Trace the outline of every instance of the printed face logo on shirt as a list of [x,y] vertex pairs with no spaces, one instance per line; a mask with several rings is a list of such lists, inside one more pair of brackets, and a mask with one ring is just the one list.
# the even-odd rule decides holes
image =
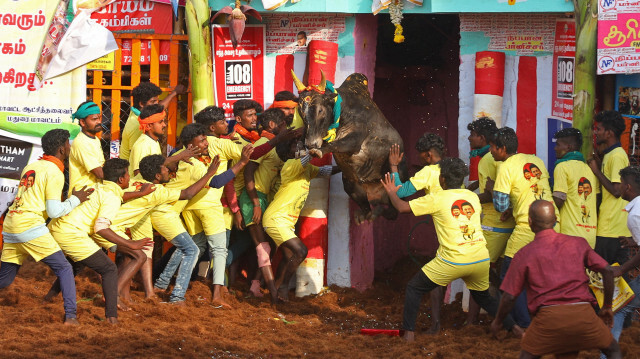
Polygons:
[[542,173],[538,166],[532,163],[526,163],[523,168],[523,174],[525,179],[531,183],[530,189],[534,193],[535,199],[542,199],[544,194],[544,190],[538,185],[539,180],[541,179]]
[[24,200],[22,198],[23,194],[34,185],[36,176],[36,171],[30,170],[23,175],[20,180],[18,190],[13,204],[9,210],[9,213],[22,213],[19,209],[23,204]]
[[471,240],[476,230],[471,224],[471,217],[475,214],[475,210],[471,204],[467,201],[463,199],[455,201],[451,207],[451,213],[453,217],[457,220],[460,229],[462,233],[465,240]]
[[588,223],[590,216],[590,210],[587,206],[587,201],[589,196],[593,190],[591,183],[586,177],[581,177],[578,183],[578,187],[577,191],[579,196],[581,209],[582,221],[584,223]]

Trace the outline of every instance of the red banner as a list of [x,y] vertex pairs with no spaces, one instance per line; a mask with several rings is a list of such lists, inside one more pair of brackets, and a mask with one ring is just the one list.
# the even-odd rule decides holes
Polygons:
[[242,40],[234,50],[230,39],[228,26],[221,26],[215,25],[213,30],[214,86],[216,101],[216,105],[224,109],[228,120],[233,119],[233,104],[239,99],[252,99],[264,105],[264,61],[265,39],[265,25],[247,25],[242,36]]
[[[100,24],[113,31],[139,32],[157,34],[171,34],[173,21],[172,9],[171,5],[169,5],[148,0],[121,0],[113,3],[92,14],[91,18],[96,20]],[[131,40],[123,40],[122,45],[122,65],[130,65],[132,58],[131,46],[132,44]],[[168,41],[160,41],[159,59],[161,64],[169,64],[170,46]],[[141,41],[141,64],[150,64],[151,46],[149,41]]]
[[576,43],[575,40],[575,22],[571,19],[558,19],[556,23],[554,51],[553,56],[553,65],[556,70],[552,85],[552,116],[568,120],[572,120],[574,83],[575,52]]

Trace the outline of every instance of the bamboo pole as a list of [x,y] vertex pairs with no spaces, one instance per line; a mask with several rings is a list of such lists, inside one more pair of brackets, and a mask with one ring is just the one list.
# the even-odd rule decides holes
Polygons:
[[573,127],[577,128],[583,133],[583,143],[582,152],[586,158],[592,157],[593,149],[593,144],[592,133],[595,104],[596,85],[597,47],[597,20],[598,4],[597,0],[573,0],[576,26],[576,61],[574,81]]
[[212,51],[211,34],[209,25],[210,11],[207,0],[187,0],[185,8],[185,14],[190,52],[190,70],[193,100],[193,112],[196,113],[210,105],[214,105],[215,101],[213,89],[212,64]]

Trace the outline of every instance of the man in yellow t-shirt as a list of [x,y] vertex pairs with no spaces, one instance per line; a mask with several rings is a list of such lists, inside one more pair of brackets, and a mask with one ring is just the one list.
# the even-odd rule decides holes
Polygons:
[[93,187],[96,183],[100,183],[103,177],[102,166],[105,161],[100,139],[96,135],[102,131],[102,124],[100,108],[94,102],[88,101],[81,104],[72,116],[73,119],[77,119],[82,131],[77,135],[72,144],[69,157],[69,196],[73,190],[81,188],[84,186]]
[[555,164],[554,177],[553,199],[560,212],[560,233],[584,238],[589,244],[591,248],[595,248],[597,223],[596,196],[599,186],[597,179],[586,163],[580,150],[582,146],[582,134],[577,128],[566,128],[557,132],[554,136],[556,140],[555,151],[557,160]]
[[6,215],[3,225],[3,244],[0,268],[0,289],[7,287],[13,282],[23,261],[30,256],[37,262],[41,261],[48,265],[60,281],[65,313],[65,324],[78,324],[76,317],[76,291],[72,268],[46,226],[45,222],[47,218],[57,218],[67,214],[81,203],[87,200],[92,190],[83,189],[76,191],[65,201],[61,201],[64,182],[64,163],[70,152],[69,131],[61,129],[47,131],[41,140],[44,153],[43,158],[24,167],[16,196]]
[[[274,282],[274,278],[271,266],[270,255],[271,249],[261,224],[262,215],[268,206],[268,195],[275,179],[278,175],[284,163],[278,156],[274,148],[264,156],[249,163],[244,170],[245,178],[245,188],[239,198],[239,203],[245,225],[250,234],[257,252],[258,266],[261,270],[266,285],[270,292],[272,304],[277,301],[277,293]],[[287,128],[283,111],[277,108],[266,110],[261,116],[262,136],[254,145],[259,146],[273,138],[281,131]],[[260,282],[257,278],[251,281],[250,291],[256,296],[261,297]]]
[[[244,99],[235,102],[233,106],[233,111],[236,122],[234,128],[235,138],[233,141],[237,143],[241,148],[249,144],[254,144],[260,137],[258,130],[258,120],[257,113],[261,113],[263,110],[262,106],[257,101]],[[245,186],[244,179],[244,173],[242,170],[234,180],[234,189],[235,187],[237,197],[239,198]],[[236,164],[238,160],[233,160],[232,164]]]
[[441,188],[438,180],[440,171],[438,163],[443,157],[446,150],[446,146],[444,140],[438,135],[431,133],[424,133],[415,145],[421,163],[424,167],[406,182],[402,184],[398,171],[398,167],[404,154],[400,152],[399,144],[392,145],[390,150],[389,161],[394,180],[396,185],[402,186],[397,192],[398,197],[404,198],[414,194],[418,191],[423,190],[427,194],[441,190]]
[[[489,295],[489,255],[480,222],[481,206],[477,195],[467,189],[461,188],[464,178],[469,172],[463,161],[457,158],[447,158],[440,161],[440,169],[439,182],[442,190],[408,202],[401,200],[396,193],[398,188],[388,173],[382,182],[390,198],[392,204],[401,213],[412,213],[417,216],[430,214],[434,222],[439,244],[436,257],[425,265],[407,284],[403,317],[404,338],[409,341],[413,341],[416,321],[422,296],[441,286],[446,286],[455,279],[463,278],[474,300],[491,315],[495,315],[498,307],[498,300]],[[519,330],[510,316],[505,319],[504,325],[508,329]]]
[[[135,190],[147,182],[153,184],[155,189],[152,193],[124,203],[120,208],[115,219],[112,223],[112,229],[123,237],[126,229],[130,229],[133,241],[151,237],[141,237],[150,231],[145,227],[151,223],[150,216],[151,211],[166,204],[173,204],[180,200],[188,200],[194,197],[209,181],[217,169],[213,165],[203,177],[193,184],[182,190],[169,188],[163,185],[169,182],[169,171],[165,164],[167,160],[161,155],[151,155],[142,159],[140,163],[140,178],[132,182],[130,190]],[[146,278],[143,272],[143,284],[146,297],[150,298],[155,296],[151,277]],[[119,291],[121,298],[127,301],[131,301],[128,282]],[[102,237],[94,234],[94,239],[98,241],[105,241]],[[151,251],[145,250],[146,257],[151,258]],[[152,261],[146,260],[141,268],[147,263]]]
[[185,93],[186,89],[184,85],[180,84],[168,95],[162,101],[158,98],[163,92],[158,86],[150,82],[142,82],[132,90],[132,99],[133,101],[130,114],[122,132],[122,139],[120,147],[120,158],[129,160],[131,148],[139,137],[144,133],[139,127],[138,120],[142,109],[146,106],[156,104],[161,104],[165,110],[173,98],[178,95]]
[[[103,293],[105,300],[105,313],[107,321],[113,324],[117,323],[118,289],[118,268],[100,248],[90,236],[95,233],[117,245],[121,251],[139,251],[146,246],[152,246],[153,242],[148,239],[144,241],[130,241],[115,233],[110,227],[116,216],[122,201],[123,190],[129,186],[128,161],[120,159],[111,159],[106,161],[101,171],[104,175],[104,182],[96,184],[96,189],[88,200],[66,215],[53,220],[49,225],[51,233],[67,257],[73,261],[74,275],[85,266],[91,268],[101,276]],[[57,279],[45,297],[45,301],[51,301],[60,291],[60,281]],[[132,277],[122,277],[120,280],[128,282]],[[127,268],[123,267],[120,271],[129,272]]]
[[[546,200],[552,202],[552,194],[549,183],[549,175],[542,160],[534,155],[523,154],[517,153],[518,139],[514,130],[507,126],[498,130],[495,135],[490,141],[490,151],[496,161],[503,161],[497,170],[495,182],[487,179],[486,189],[492,192],[494,208],[499,212],[511,211],[516,223],[514,230],[507,243],[501,270],[502,279],[507,271],[513,257],[518,250],[533,241],[534,235],[528,223],[528,207],[536,200]],[[530,318],[527,307],[525,294],[523,292],[518,298],[512,314],[518,325],[524,328],[528,327],[530,323]]]
[[627,238],[632,235],[626,225],[627,213],[624,209],[628,203],[622,197],[622,189],[619,171],[630,164],[628,156],[620,144],[620,138],[626,127],[624,120],[617,111],[602,111],[594,117],[594,133],[598,151],[603,154],[601,162],[598,155],[588,161],[588,165],[602,186],[602,200],[599,210],[595,251],[611,264],[617,262],[622,265],[628,258],[627,250],[621,246],[621,238]]
[[268,206],[263,216],[263,225],[264,229],[278,247],[283,246],[283,258],[279,265],[278,271],[279,275],[275,280],[275,285],[279,300],[288,301],[290,279],[307,255],[307,248],[301,240],[295,235],[295,226],[309,193],[309,182],[317,176],[328,177],[338,172],[337,167],[328,166],[318,167],[309,164],[311,158],[308,154],[300,159],[295,159],[295,154],[297,147],[297,140],[281,143],[276,146],[276,153],[284,163],[281,172],[281,179],[282,183],[272,202]]

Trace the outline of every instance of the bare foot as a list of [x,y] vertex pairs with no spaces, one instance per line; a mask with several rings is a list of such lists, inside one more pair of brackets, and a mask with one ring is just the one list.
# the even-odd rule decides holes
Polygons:
[[520,339],[524,336],[525,332],[525,329],[517,325],[514,325],[511,330],[511,332],[514,336],[515,337]]
[[416,341],[415,340],[415,335],[414,331],[405,331],[403,336],[402,337],[405,341],[410,342]]
[[467,318],[463,324],[462,325],[463,327],[471,325],[478,325],[479,323],[479,322],[476,316],[475,318]]
[[277,292],[277,296],[280,301],[284,302],[288,302],[289,300],[289,288],[284,286],[281,286],[278,290]]
[[57,294],[58,293],[54,293],[48,292],[43,298],[42,304],[45,304],[52,303],[54,299]]
[[252,280],[251,284],[250,291],[255,297],[261,298],[264,296],[262,292],[261,293],[260,281],[258,280]]
[[153,288],[153,292],[156,293],[165,293],[166,291],[166,289],[164,289],[154,286]]
[[129,311],[132,309],[120,298],[118,298],[117,302],[117,306],[118,310],[125,311]]
[[109,324],[113,324],[114,325],[119,323],[117,317],[107,317],[106,319]]
[[78,325],[80,324],[76,318],[66,318],[64,324],[65,325],[69,325],[71,326]]
[[159,300],[159,297],[154,293],[152,294],[146,294],[145,297],[145,301],[149,300],[154,301]]
[[[439,321],[433,321],[430,328],[426,332],[426,334],[432,335],[435,334],[436,334],[441,330]],[[412,333],[411,335],[413,336],[413,332],[410,333]]]

